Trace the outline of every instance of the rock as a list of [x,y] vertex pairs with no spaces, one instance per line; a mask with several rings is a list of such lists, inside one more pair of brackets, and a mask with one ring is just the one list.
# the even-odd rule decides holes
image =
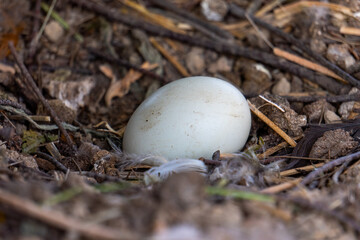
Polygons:
[[310,43],[310,47],[312,51],[322,54],[326,52],[326,44],[321,40],[316,38],[312,38],[314,39],[311,39]]
[[228,6],[226,2],[222,0],[203,0],[201,3],[201,10],[206,19],[210,21],[222,21],[228,11]]
[[304,112],[308,117],[310,123],[317,123],[319,122],[322,115],[326,110],[329,110],[334,112],[336,110],[335,107],[328,103],[325,99],[320,99],[322,100],[319,100],[310,104],[306,105],[303,110]]
[[233,62],[226,57],[224,56],[222,57],[221,57],[215,62],[209,65],[208,70],[211,73],[224,72],[228,72],[232,70],[232,64]]
[[50,41],[55,42],[56,42],[62,37],[64,33],[64,29],[62,27],[57,21],[53,20],[54,21],[50,21],[46,26],[44,31],[46,36],[48,37]]
[[[351,101],[347,102],[343,102],[340,106],[338,110],[338,112],[341,116],[342,119],[348,119],[350,114],[354,107],[355,103],[355,101]],[[354,87],[349,91],[348,95],[349,94],[350,95],[359,93],[360,91],[358,88]]]
[[353,139],[348,132],[342,129],[338,129],[325,132],[322,137],[319,138],[314,144],[308,157],[317,158],[324,158],[328,159],[329,158],[334,159],[339,157],[344,156],[353,150],[357,145],[358,147],[358,142]]
[[343,44],[332,44],[328,47],[327,52],[327,58],[332,62],[338,65],[342,68],[346,70],[349,70],[356,62],[354,58],[350,53],[348,50],[348,49],[347,45]]
[[324,113],[324,119],[326,124],[336,123],[337,122],[341,122],[341,118],[334,112],[329,110],[326,110]]
[[355,101],[351,101],[347,102],[343,102],[340,106],[338,111],[341,116],[342,119],[348,119],[349,116],[351,111],[352,110],[355,103]]
[[289,81],[284,77],[274,85],[272,89],[272,93],[276,95],[285,95],[289,93],[290,93],[291,87],[291,85]]
[[291,80],[291,92],[303,92],[303,82],[299,77],[295,76],[293,76]]
[[203,53],[203,50],[199,48],[192,48],[192,50],[187,54],[186,59],[186,66],[190,73],[194,75],[200,74],[203,73],[204,69],[205,69],[205,65]]
[[244,66],[243,72],[244,70],[244,81],[242,85],[242,88],[246,94],[253,95],[259,94],[271,85],[271,75],[269,72],[263,65],[259,64],[252,64]]

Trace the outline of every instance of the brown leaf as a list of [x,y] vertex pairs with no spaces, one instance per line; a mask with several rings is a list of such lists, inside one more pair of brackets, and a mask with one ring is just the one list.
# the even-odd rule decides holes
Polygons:
[[[111,103],[111,101],[114,97],[118,97],[120,98],[127,94],[129,92],[131,84],[139,79],[140,79],[143,74],[132,69],[131,68],[127,74],[126,74],[124,78],[111,84],[105,96],[105,101],[108,107]],[[141,69],[151,70],[157,67],[159,65],[157,64],[151,64],[148,62],[146,62],[141,65]]]

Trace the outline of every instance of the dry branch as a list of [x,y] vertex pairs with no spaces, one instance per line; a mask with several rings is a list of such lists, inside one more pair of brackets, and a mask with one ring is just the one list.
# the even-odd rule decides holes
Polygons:
[[24,75],[24,79],[28,88],[33,90],[36,94],[38,98],[41,102],[45,108],[50,114],[55,123],[58,127],[60,131],[65,137],[67,144],[71,147],[75,149],[76,149],[76,146],[65,129],[64,128],[60,120],[45,98],[42,94],[40,90],[37,86],[34,80],[28,71],[25,65],[16,51],[15,46],[14,48],[13,42],[9,42],[9,48],[17,64],[21,70],[22,74]]
[[252,59],[263,63],[275,68],[285,71],[303,78],[306,78],[318,84],[322,87],[333,93],[338,94],[344,87],[343,85],[332,79],[292,63],[275,56],[275,55],[258,50],[249,48],[241,47],[235,44],[231,44],[222,42],[216,42],[208,39],[190,36],[173,32],[168,30],[118,13],[117,9],[111,9],[104,5],[96,3],[92,1],[82,0],[68,0],[71,2],[103,16],[112,21],[119,22],[134,28],[142,29],[150,34],[157,36],[173,39],[195,46],[203,47],[223,54],[230,54],[236,56]]
[[47,209],[42,208],[31,201],[18,196],[8,192],[0,188],[0,203],[9,206],[20,213],[24,214],[31,217],[41,221],[54,227],[67,231],[73,231],[78,232],[82,235],[86,237],[97,239],[134,239],[135,235],[133,234],[122,232],[116,229],[103,226],[95,224],[87,223],[86,221],[78,219],[65,215],[59,211]]
[[253,22],[260,26],[265,28],[275,34],[279,36],[300,49],[317,61],[322,65],[332,71],[337,75],[347,81],[354,86],[360,87],[360,81],[349,74],[343,70],[339,67],[333,64],[326,59],[322,56],[314,52],[305,44],[291,35],[284,32],[279,28],[273,26],[255,17],[245,13],[245,11],[234,4],[230,4],[230,10],[232,14],[238,17],[245,18],[247,17],[252,19]]

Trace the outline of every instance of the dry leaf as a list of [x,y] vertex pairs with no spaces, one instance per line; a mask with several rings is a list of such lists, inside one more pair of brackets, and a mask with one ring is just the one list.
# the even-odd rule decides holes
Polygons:
[[115,76],[110,66],[106,64],[101,65],[99,66],[99,70],[107,77],[112,80],[115,79]]
[[[131,84],[139,79],[143,74],[132,69],[131,68],[124,78],[119,81],[114,82],[109,88],[105,96],[105,101],[108,107],[111,103],[111,101],[114,97],[118,97],[120,98],[127,94],[129,91]],[[159,65],[157,64],[151,64],[148,62],[146,62],[140,66],[142,69],[151,70],[157,67]]]
[[6,65],[2,63],[0,63],[0,72],[8,72],[12,74],[13,75],[15,74],[15,70],[12,66]]

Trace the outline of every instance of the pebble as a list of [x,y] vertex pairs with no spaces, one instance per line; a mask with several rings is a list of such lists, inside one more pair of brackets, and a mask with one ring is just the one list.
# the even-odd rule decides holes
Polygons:
[[291,85],[289,81],[284,77],[274,85],[272,89],[272,93],[276,95],[285,95],[289,93],[290,93],[291,87]]
[[205,67],[204,57],[203,54],[203,50],[199,48],[192,48],[192,50],[187,54],[186,59],[186,66],[190,73],[194,75],[198,75],[200,74],[204,71]]
[[[338,113],[341,115],[342,119],[348,119],[349,116],[354,106],[355,102],[356,101],[347,101],[349,102],[345,102],[341,103],[341,104],[338,110]],[[359,89],[355,87],[353,87],[349,92],[348,94],[350,95],[359,93]]]
[[226,57],[224,56],[222,56],[215,62],[209,65],[208,70],[210,73],[225,72],[230,72],[232,69],[233,62]]
[[326,124],[330,124],[334,123],[342,121],[341,120],[341,119],[335,112],[328,110],[327,109],[324,113],[324,119]]
[[253,64],[249,65],[245,65],[244,68],[244,81],[242,85],[242,88],[245,93],[250,95],[255,94],[260,94],[266,87],[271,85],[271,76],[267,70],[263,65],[259,64]]
[[222,0],[203,0],[201,3],[201,10],[206,19],[210,21],[222,21],[228,11],[228,6],[226,2]]
[[329,60],[334,63],[338,65],[342,68],[346,70],[349,70],[356,62],[354,58],[350,53],[347,46],[343,44],[332,44],[328,46],[327,53],[326,55]]
[[55,21],[52,21],[46,26],[44,31],[46,36],[48,37],[50,41],[55,42],[56,42],[63,36],[64,32],[64,30],[59,23]]

